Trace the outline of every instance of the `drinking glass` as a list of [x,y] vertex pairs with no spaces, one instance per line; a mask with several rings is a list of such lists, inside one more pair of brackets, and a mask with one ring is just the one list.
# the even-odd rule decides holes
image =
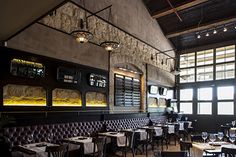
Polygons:
[[234,121],[231,122],[233,127],[235,126],[236,122]]
[[30,144],[33,140],[34,136],[35,135],[31,134],[27,136],[27,140]]
[[223,132],[218,132],[217,136],[220,141],[222,141],[222,140],[224,136]]
[[202,132],[202,137],[204,141],[205,143],[208,136],[208,133],[206,132]]
[[215,134],[210,134],[209,137],[209,139],[212,143],[215,142],[216,138]]
[[78,136],[79,131],[77,130],[79,129],[75,129],[73,133],[74,137]]
[[231,143],[234,143],[235,141],[235,133],[234,135],[233,133],[229,135],[229,139]]
[[50,142],[54,141],[53,140],[53,138],[54,134],[52,133],[48,133],[47,137],[47,141]]
[[185,117],[185,121],[188,121],[188,117]]

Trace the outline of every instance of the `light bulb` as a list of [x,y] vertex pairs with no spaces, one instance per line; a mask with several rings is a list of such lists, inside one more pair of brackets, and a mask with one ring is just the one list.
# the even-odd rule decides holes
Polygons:
[[200,33],[198,36],[197,34],[197,38],[200,39],[201,37]]
[[80,43],[84,43],[87,42],[86,38],[85,38],[81,36],[75,39]]
[[105,49],[106,50],[109,52],[111,52],[113,50],[112,46],[106,46]]
[[209,33],[206,33],[207,38],[209,35]]
[[213,32],[213,34],[217,34],[217,30],[215,29]]
[[227,32],[227,28],[225,26],[223,30],[225,32]]

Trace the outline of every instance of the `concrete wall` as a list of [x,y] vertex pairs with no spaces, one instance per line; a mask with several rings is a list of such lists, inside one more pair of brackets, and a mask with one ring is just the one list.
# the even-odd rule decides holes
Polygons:
[[[146,107],[146,63],[140,60],[140,56],[135,56],[135,54],[131,56],[127,56],[123,54],[111,53],[110,58],[107,52],[101,47],[88,43],[83,45],[79,44],[70,36],[38,24],[35,24],[30,27],[12,39],[8,41],[8,47],[14,48],[42,55],[77,63],[110,71],[110,88],[109,101],[111,112],[118,110],[121,111],[127,109],[118,108],[114,107],[114,75],[115,71],[114,68],[116,64],[129,63],[139,68],[143,73],[141,77],[142,83],[142,93],[141,108],[132,108],[131,111],[134,112],[145,111]],[[113,19],[113,23],[130,33],[158,48],[164,51],[172,48],[169,42],[165,37],[156,21],[152,19],[141,0],[118,0],[85,0],[87,8],[92,11],[96,11],[112,4]],[[158,80],[159,85],[169,86],[173,86],[174,79],[172,75],[161,72],[155,75],[151,75],[153,80]],[[149,71],[149,73],[154,73],[159,70],[153,66]],[[103,13],[103,17],[107,15],[107,13]],[[110,61],[110,67],[108,62],[108,61]],[[170,54],[174,56],[174,53]]]

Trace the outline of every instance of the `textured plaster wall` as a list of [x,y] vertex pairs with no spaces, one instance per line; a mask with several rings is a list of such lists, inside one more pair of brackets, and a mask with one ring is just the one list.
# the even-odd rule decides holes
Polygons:
[[[30,27],[12,39],[8,41],[8,46],[14,48],[42,55],[90,66],[110,71],[110,86],[109,103],[111,112],[130,112],[128,111],[137,112],[142,111],[143,113],[146,109],[146,64],[141,60],[139,56],[131,55],[133,56],[126,56],[125,54],[111,53],[110,59],[107,52],[101,47],[88,43],[83,45],[79,44],[70,36],[38,24],[35,24]],[[92,11],[97,11],[111,4],[113,5],[112,7],[113,23],[130,33],[158,48],[164,51],[172,48],[169,42],[165,37],[156,21],[152,19],[141,0],[85,0],[87,8]],[[142,73],[141,79],[142,81],[142,91],[141,108],[120,108],[114,106],[114,74],[115,70],[114,68],[116,64],[122,64],[122,63],[135,65]],[[152,80],[158,80],[158,83],[172,87],[174,79],[172,75],[160,72],[156,74],[157,68],[153,66],[152,68],[148,69],[150,73],[154,73],[157,75],[152,75]],[[108,15],[105,12],[99,15],[106,17]],[[170,55],[174,55],[173,51]],[[110,61],[110,67],[108,62],[108,61]]]

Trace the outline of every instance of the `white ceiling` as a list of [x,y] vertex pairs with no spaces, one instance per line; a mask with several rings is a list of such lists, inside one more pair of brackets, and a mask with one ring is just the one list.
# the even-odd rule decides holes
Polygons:
[[0,0],[0,41],[4,41],[33,22],[42,16],[46,13],[62,3],[62,2],[66,0]]

